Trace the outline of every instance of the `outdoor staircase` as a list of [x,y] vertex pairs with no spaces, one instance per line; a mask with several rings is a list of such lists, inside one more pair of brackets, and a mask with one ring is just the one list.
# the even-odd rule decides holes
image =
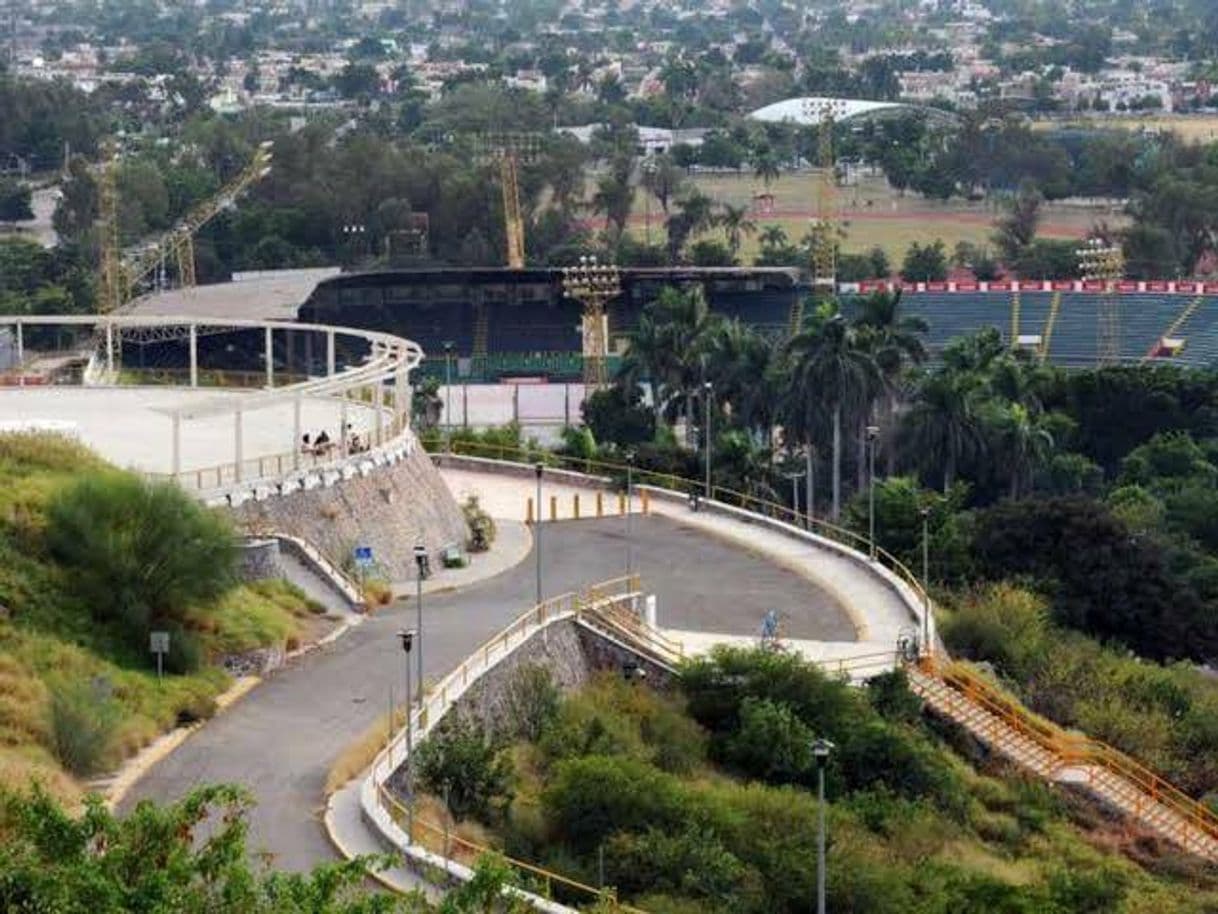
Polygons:
[[934,712],[958,724],[992,750],[1049,782],[1078,786],[1125,817],[1203,859],[1218,863],[1218,815],[1115,749],[1036,717],[981,677],[959,664],[942,665],[924,657],[918,665],[907,668],[911,687]]
[[1008,348],[1013,350],[1018,348],[1019,344],[1020,328],[1020,311],[1021,305],[1020,294],[1017,290],[1012,293],[1010,334],[1008,344]]
[[1043,363],[1047,359],[1050,349],[1053,332],[1060,312],[1062,297],[1062,292],[1055,292],[1051,300],[1049,313],[1045,325],[1038,354],[1039,361]]
[[1204,295],[1199,295],[1191,300],[1161,335],[1150,352],[1142,360],[1147,361],[1155,354],[1162,339],[1177,337],[1204,301]]
[[799,333],[803,324],[805,304],[803,296],[797,295],[793,301],[790,308],[788,324],[788,337],[793,337]]
[[475,307],[475,322],[472,351],[472,356],[477,359],[485,359],[488,353],[489,333],[489,311],[485,304],[479,302]]

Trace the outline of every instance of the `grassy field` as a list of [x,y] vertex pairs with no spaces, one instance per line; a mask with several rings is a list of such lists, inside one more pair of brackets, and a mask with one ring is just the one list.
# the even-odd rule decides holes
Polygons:
[[[106,465],[85,449],[58,439],[27,436],[0,436],[0,788],[25,789],[36,779],[69,805],[78,801],[84,789],[78,776],[108,770],[179,722],[207,717],[214,711],[214,698],[229,685],[229,678],[219,667],[205,666],[192,675],[168,676],[158,681],[148,655],[136,655],[74,595],[65,574],[41,545],[46,527],[46,506],[61,488]],[[190,623],[208,657],[274,644],[293,645],[312,624],[316,610],[296,589],[277,581],[234,587],[213,607],[200,607]],[[101,717],[108,721],[90,772],[72,763],[72,747],[65,742],[65,730],[84,729]]]
[[1071,119],[1066,121],[1056,120],[1035,122],[1035,130],[1052,130],[1067,126],[1081,126],[1098,129],[1120,129],[1132,131],[1175,132],[1187,142],[1212,143],[1218,140],[1218,115],[1212,114],[1189,115],[1185,114],[1159,114],[1161,115],[1097,117]]
[[[988,245],[999,210],[993,203],[956,200],[945,202],[930,200],[915,194],[902,195],[892,190],[883,178],[867,178],[854,187],[838,188],[838,206],[846,236],[843,245],[846,252],[864,252],[877,245],[885,250],[895,267],[913,242],[926,243],[941,239],[950,251],[960,242]],[[741,262],[751,262],[758,250],[757,234],[770,224],[782,227],[792,241],[797,241],[807,232],[809,220],[815,215],[816,174],[784,174],[768,188],[773,197],[772,210],[763,211],[755,198],[766,190],[760,181],[751,175],[699,175],[692,180],[696,187],[721,204],[748,207],[756,231],[743,239]],[[1099,221],[1117,227],[1125,222],[1122,214],[1107,207],[1083,207],[1051,203],[1044,205],[1041,235],[1050,238],[1081,238]],[[663,215],[656,201],[637,191],[630,228],[639,239],[650,233],[653,242],[664,240]],[[712,230],[707,237],[722,237],[722,232]],[[650,206],[650,231],[647,213]]]

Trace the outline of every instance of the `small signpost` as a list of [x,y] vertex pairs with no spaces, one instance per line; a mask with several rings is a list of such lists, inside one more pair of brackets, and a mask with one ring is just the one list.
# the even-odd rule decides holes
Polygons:
[[371,547],[367,546],[356,546],[353,550],[354,563],[359,570],[360,582],[363,586],[367,571],[373,564],[373,551]]
[[163,657],[169,650],[169,643],[170,637],[169,632],[163,631],[155,631],[150,633],[150,651],[156,655],[158,681],[161,680],[163,673]]

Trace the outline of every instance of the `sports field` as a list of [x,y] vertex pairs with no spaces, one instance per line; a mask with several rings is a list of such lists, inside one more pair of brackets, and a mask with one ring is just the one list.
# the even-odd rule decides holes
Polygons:
[[[902,195],[891,189],[882,177],[868,177],[855,186],[837,188],[837,206],[846,235],[843,246],[847,252],[862,252],[879,245],[896,266],[912,242],[929,243],[941,238],[950,252],[961,241],[988,245],[999,210],[992,202],[947,201],[929,200],[916,194]],[[767,192],[761,181],[746,172],[738,175],[697,175],[692,182],[719,203],[748,207],[756,231],[744,237],[741,255],[743,262],[750,262],[758,249],[757,234],[768,225],[780,225],[794,243],[807,232],[809,220],[815,216],[815,173],[785,174],[771,185],[772,209],[758,196]],[[1080,238],[1099,221],[1115,227],[1125,222],[1119,209],[1103,206],[1080,206],[1046,203],[1040,234],[1049,238]],[[636,194],[630,229],[639,238],[650,232],[653,241],[663,240],[663,214],[657,203],[640,190]],[[723,237],[718,230],[706,234]]]
[[1081,117],[1076,119],[1036,121],[1033,129],[1050,130],[1073,126],[1099,129],[1159,132],[1174,132],[1187,142],[1213,143],[1218,141],[1218,114],[1172,114],[1154,115],[1114,115],[1106,117]]

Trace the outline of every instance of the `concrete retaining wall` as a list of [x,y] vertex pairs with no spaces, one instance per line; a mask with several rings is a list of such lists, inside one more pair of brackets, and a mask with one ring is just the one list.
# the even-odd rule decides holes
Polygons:
[[356,545],[372,547],[374,560],[391,581],[412,580],[417,572],[412,552],[415,543],[422,542],[433,555],[433,567],[438,566],[438,554],[446,545],[466,543],[466,525],[459,507],[428,457],[420,448],[414,448],[411,454],[395,464],[379,467],[367,475],[334,481],[328,486],[296,491],[260,501],[248,501],[231,510],[238,524],[252,532],[280,531],[297,537],[314,545],[341,568]]

